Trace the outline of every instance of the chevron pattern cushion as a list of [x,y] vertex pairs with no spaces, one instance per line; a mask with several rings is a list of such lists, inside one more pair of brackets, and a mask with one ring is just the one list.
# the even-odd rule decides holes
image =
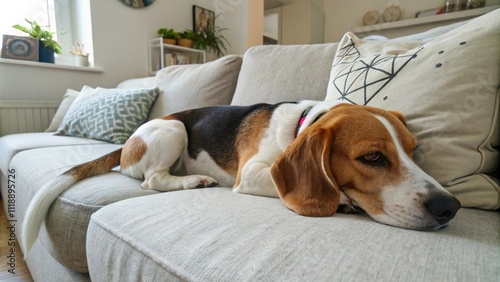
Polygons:
[[129,137],[147,118],[150,110],[159,93],[158,87],[151,89],[104,89],[94,94],[84,98],[71,105],[55,135],[61,135],[79,137],[101,140],[117,144],[123,144]]

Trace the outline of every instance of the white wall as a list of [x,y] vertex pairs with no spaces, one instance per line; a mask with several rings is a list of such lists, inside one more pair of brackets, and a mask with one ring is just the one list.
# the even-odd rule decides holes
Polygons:
[[121,81],[130,78],[148,76],[148,40],[157,36],[156,31],[161,27],[170,27],[180,31],[192,27],[192,5],[198,5],[222,14],[216,22],[218,26],[230,28],[224,35],[231,44],[227,53],[232,54],[242,54],[247,48],[247,21],[248,17],[247,2],[251,0],[157,0],[150,6],[143,9],[136,9],[130,8],[116,0],[90,0],[93,31],[94,57],[94,64],[104,69],[104,73],[96,73],[7,64],[0,63],[0,100],[22,100],[59,101],[67,88],[79,89],[85,84],[92,86],[112,87]]
[[[353,27],[364,26],[362,19],[365,13],[372,10],[381,12],[387,7],[393,5],[399,5],[402,10],[402,19],[410,19],[415,17],[415,12],[423,10],[437,8],[443,5],[444,0],[372,0],[368,1],[364,0],[325,0],[325,42],[338,42],[347,31],[352,31]],[[486,3],[487,6],[500,4],[500,0],[487,0]]]

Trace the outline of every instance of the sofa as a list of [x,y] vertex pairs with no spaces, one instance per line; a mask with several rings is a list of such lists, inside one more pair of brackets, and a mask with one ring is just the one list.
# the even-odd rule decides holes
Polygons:
[[[85,86],[79,91],[68,89],[48,131],[8,135],[0,138],[1,193],[6,213],[15,225],[15,237],[20,238],[24,215],[31,198],[44,184],[75,165],[95,159],[120,147],[136,126],[148,120],[186,109],[223,104],[242,105],[288,101],[337,99],[399,111],[406,115],[408,127],[421,143],[415,154],[415,160],[422,169],[435,178],[461,202],[462,208],[446,227],[436,231],[415,231],[380,224],[362,213],[337,213],[331,217],[315,218],[300,216],[289,210],[276,198],[235,193],[230,187],[217,187],[161,193],[140,188],[140,181],[122,175],[117,171],[83,180],[61,194],[51,207],[33,249],[24,258],[35,281],[472,281],[497,281],[500,276],[500,133],[499,126],[500,92],[500,9],[469,21],[442,27],[402,38],[367,40],[348,32],[339,43],[281,46],[259,46],[251,48],[242,56],[228,55],[209,63],[166,67],[152,77],[129,79],[110,89]],[[100,116],[102,111],[115,114]],[[110,125],[101,125],[110,118]]]

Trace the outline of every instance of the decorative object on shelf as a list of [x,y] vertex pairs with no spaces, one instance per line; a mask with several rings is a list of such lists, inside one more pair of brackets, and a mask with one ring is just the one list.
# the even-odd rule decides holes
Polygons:
[[8,35],[3,35],[3,39],[2,58],[33,61],[39,61],[39,40],[31,37],[27,37]]
[[58,42],[53,39],[54,32],[52,32],[42,29],[40,25],[35,21],[30,21],[27,19],[24,20],[31,25],[30,29],[20,25],[14,25],[13,27],[17,29],[30,35],[30,36],[39,40],[39,49],[38,47],[39,55],[39,62],[55,63],[54,53],[58,54],[62,54],[62,49]]
[[175,30],[171,28],[161,28],[156,32],[163,38],[163,42],[166,44],[176,45],[179,38],[179,33],[175,32]]
[[467,9],[472,9],[481,8],[485,6],[486,2],[485,0],[468,0],[467,3]]
[[376,11],[370,11],[366,13],[365,14],[363,17],[363,23],[366,25],[373,25],[377,23],[378,23],[379,19],[379,13]]
[[429,9],[416,12],[415,17],[416,18],[430,16],[438,15],[443,13],[444,9],[444,7],[438,7],[440,8]]
[[199,6],[193,5],[193,29],[196,34],[200,34],[202,32],[208,30],[210,26],[212,27],[214,26],[215,18],[215,14],[213,11],[203,8]]
[[465,0],[445,0],[444,3],[444,13],[448,13],[453,12],[465,10],[466,8],[467,1]]
[[193,42],[196,41],[197,36],[195,32],[192,30],[187,29],[183,32],[179,33],[178,45],[183,47],[190,48],[193,46]]
[[121,2],[130,7],[137,8],[143,8],[148,6],[152,4],[156,0],[118,0]]
[[393,5],[388,7],[384,10],[384,11],[382,15],[384,22],[391,22],[398,21],[401,17],[401,9],[399,6]]
[[74,56],[74,61],[76,66],[82,66],[86,67],[89,66],[89,61],[88,59],[89,53],[84,51],[84,44],[76,43],[72,46],[72,48],[69,52],[70,54]]

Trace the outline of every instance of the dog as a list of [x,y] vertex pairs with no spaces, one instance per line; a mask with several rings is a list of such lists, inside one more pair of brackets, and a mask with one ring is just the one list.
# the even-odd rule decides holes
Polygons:
[[376,221],[393,226],[418,230],[433,230],[445,227],[461,207],[460,202],[413,162],[413,153],[418,143],[407,128],[405,119],[401,113],[365,106],[353,105],[335,101],[302,101],[273,104],[258,104],[250,106],[217,106],[184,111],[150,121],[139,127],[122,148],[99,158],[70,169],[45,186],[35,195],[28,208],[21,237],[28,252],[35,241],[41,225],[52,202],[64,191],[77,182],[92,176],[107,173],[116,166],[120,166],[121,173],[143,181],[140,187],[160,191],[168,191],[217,186],[232,187],[235,192],[280,198],[285,206],[300,215],[318,217],[332,216],[341,205],[363,211]]

